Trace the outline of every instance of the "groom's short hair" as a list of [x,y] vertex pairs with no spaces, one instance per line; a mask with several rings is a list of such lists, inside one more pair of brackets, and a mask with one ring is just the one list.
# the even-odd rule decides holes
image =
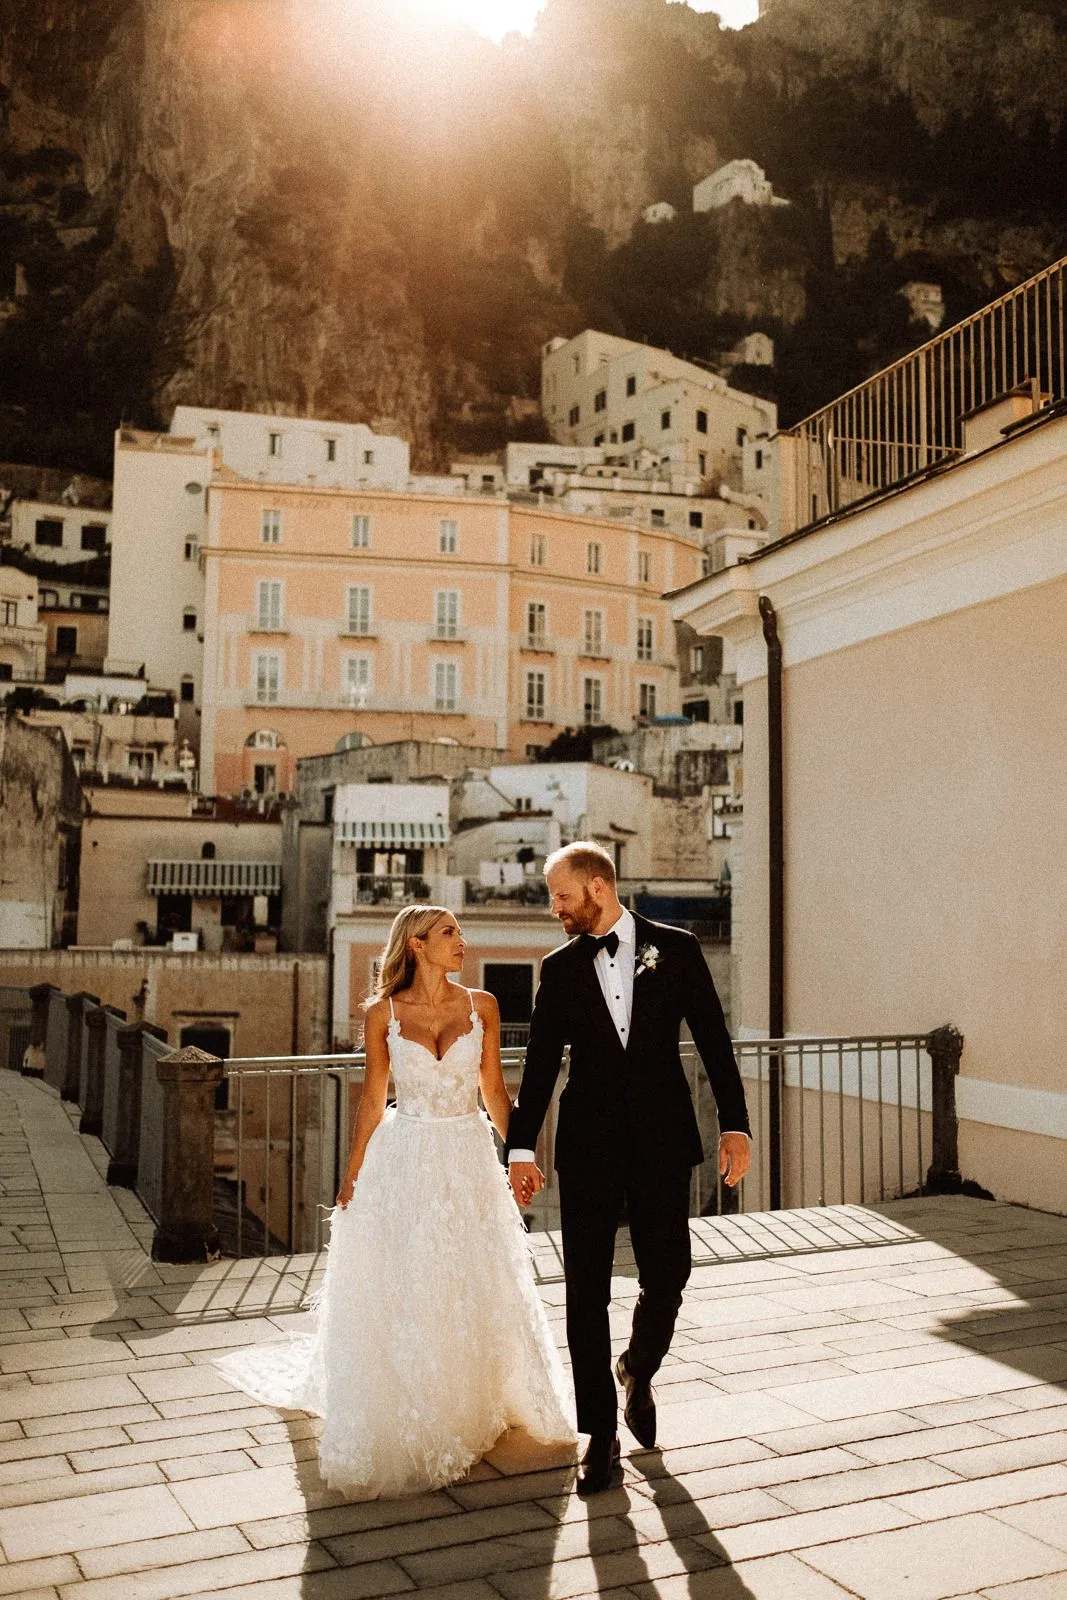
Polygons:
[[600,878],[614,888],[616,884],[616,869],[612,856],[604,847],[593,841],[575,841],[549,854],[544,865],[545,876],[558,866],[565,865],[581,879],[586,882],[595,877]]

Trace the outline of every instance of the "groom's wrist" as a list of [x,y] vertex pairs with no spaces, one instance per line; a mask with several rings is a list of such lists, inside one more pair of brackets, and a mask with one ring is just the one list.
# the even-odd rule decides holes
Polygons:
[[508,1162],[509,1166],[515,1163],[534,1163],[536,1158],[534,1151],[520,1148],[514,1148],[509,1151]]

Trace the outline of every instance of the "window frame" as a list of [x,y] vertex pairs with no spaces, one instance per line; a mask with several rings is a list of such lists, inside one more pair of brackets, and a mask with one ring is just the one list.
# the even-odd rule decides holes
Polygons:
[[605,646],[605,614],[602,607],[583,607],[582,624],[583,656],[601,658],[607,654]]
[[458,519],[448,518],[441,518],[438,522],[438,553],[450,555],[458,554],[459,536],[459,524]]
[[590,727],[604,725],[604,687],[603,678],[598,674],[583,675],[582,686],[582,698],[583,726]]
[[603,547],[601,541],[587,541],[586,571],[588,575],[603,576]]
[[436,589],[434,595],[434,639],[439,640],[457,640],[460,636],[460,596],[461,592],[458,588]]
[[280,651],[256,651],[253,656],[253,689],[256,703],[262,705],[279,705],[284,681],[284,657]]
[[[363,584],[348,584],[346,588],[346,633],[354,637],[370,637],[373,633],[373,597],[371,585]],[[361,596],[358,606],[352,602],[355,595]]]
[[356,549],[369,549],[371,545],[371,518],[369,513],[352,513],[350,521],[350,547]]
[[638,716],[647,721],[653,721],[657,714],[657,685],[654,681],[646,680],[638,680]]
[[639,615],[637,619],[636,642],[636,660],[644,662],[652,662],[654,653],[654,625],[655,619],[649,615]]
[[[373,656],[366,654],[348,654],[344,657],[342,672],[342,694],[350,706],[357,703],[364,703],[373,691]],[[360,682],[353,682],[353,676],[362,678]],[[357,673],[353,674],[353,668],[358,668]]]
[[[540,600],[528,599],[526,603],[525,638],[526,646],[532,648],[543,648],[547,641],[548,634],[547,623],[547,602]],[[533,626],[534,622],[538,622],[540,626]]]
[[547,674],[543,668],[526,669],[524,691],[524,721],[543,722],[548,720],[546,713],[547,701]]
[[280,545],[282,534],[282,513],[279,507],[263,507],[261,511],[261,543],[270,546]]
[[[258,631],[281,631],[284,626],[284,584],[282,579],[257,579],[256,598],[256,623]],[[263,604],[266,596],[267,604]]]
[[[47,548],[62,548],[64,544],[65,523],[63,519],[51,518],[37,518],[35,521],[34,544]],[[42,537],[41,533],[42,529],[48,529],[48,537]],[[54,532],[58,529],[58,537],[53,537]]]
[[[440,714],[453,714],[458,711],[460,690],[459,662],[452,660],[435,660],[431,662],[430,672],[431,692],[434,702],[434,712]],[[451,681],[451,689],[446,688]],[[442,680],[446,686],[442,689]]]

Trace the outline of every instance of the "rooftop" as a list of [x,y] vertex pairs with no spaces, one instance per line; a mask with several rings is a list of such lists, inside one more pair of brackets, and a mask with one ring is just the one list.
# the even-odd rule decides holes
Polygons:
[[[315,1419],[254,1405],[213,1369],[218,1348],[281,1337],[304,1320],[301,1306],[322,1264],[315,1256],[220,1262],[200,1267],[159,1266],[148,1258],[153,1223],[130,1193],[103,1185],[104,1148],[73,1130],[71,1111],[42,1084],[0,1071],[0,1271],[0,1592],[41,1600],[153,1600],[217,1593],[235,1600],[328,1600],[420,1592],[440,1600],[527,1600],[604,1595],[614,1600],[941,1600],[1062,1600],[1067,1591],[1067,1219],[959,1197],[694,1222],[695,1267],[674,1348],[659,1381],[661,1449],[640,1452],[624,1434],[624,1486],[585,1505],[571,1491],[572,1470],[513,1434],[450,1490],[406,1500],[348,1503],[324,1487],[315,1468]],[[557,1239],[542,1235],[537,1256],[543,1299],[563,1342]],[[624,1240],[616,1262],[614,1329],[621,1338],[637,1288]]]

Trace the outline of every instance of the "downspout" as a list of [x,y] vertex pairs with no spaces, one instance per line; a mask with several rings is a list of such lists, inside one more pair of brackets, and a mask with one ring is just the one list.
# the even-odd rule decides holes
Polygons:
[[[758,601],[767,653],[768,827],[768,1030],[771,1041],[784,1038],[784,860],[782,652],[777,615],[769,598],[764,595]],[[773,1050],[769,1057],[769,1201],[771,1209],[782,1208],[782,1093],[784,1066],[781,1050]]]

